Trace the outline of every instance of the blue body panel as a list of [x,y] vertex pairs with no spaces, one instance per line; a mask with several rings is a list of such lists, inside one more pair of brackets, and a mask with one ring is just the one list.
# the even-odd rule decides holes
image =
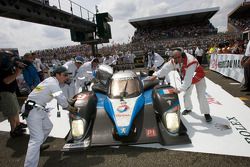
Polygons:
[[[129,123],[128,126],[121,126],[123,127],[116,126],[116,129],[119,136],[128,136],[132,125],[134,120],[137,115],[141,110],[144,106],[145,102],[144,96],[142,93],[137,99],[137,100],[133,109],[132,112],[131,118]],[[115,116],[115,112],[112,104],[108,97],[106,98],[103,103],[105,111],[106,111],[109,116],[115,124],[116,125],[117,125]]]
[[107,95],[100,93],[95,93],[97,97],[97,101],[98,99],[97,104],[97,108],[104,108],[104,101],[107,97]]
[[152,104],[152,93],[153,89],[148,89],[150,90],[145,91],[143,95],[144,95],[145,101],[145,105],[149,105]]

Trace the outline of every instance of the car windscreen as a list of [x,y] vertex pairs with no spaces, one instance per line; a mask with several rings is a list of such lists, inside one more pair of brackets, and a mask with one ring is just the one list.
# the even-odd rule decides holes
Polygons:
[[132,78],[127,79],[129,78],[123,79],[124,78],[120,79],[112,79],[110,85],[109,92],[109,96],[112,98],[119,98],[121,97],[126,98],[130,98],[138,96],[141,94],[141,86],[138,79]]

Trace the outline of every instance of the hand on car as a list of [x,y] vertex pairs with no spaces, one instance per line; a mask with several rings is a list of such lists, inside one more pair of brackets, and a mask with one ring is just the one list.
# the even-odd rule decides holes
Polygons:
[[70,105],[67,105],[69,106],[65,109],[67,110],[73,113],[74,113],[78,112],[78,108],[76,107],[74,107]]
[[181,91],[176,88],[174,88],[174,92],[178,94],[181,92]]

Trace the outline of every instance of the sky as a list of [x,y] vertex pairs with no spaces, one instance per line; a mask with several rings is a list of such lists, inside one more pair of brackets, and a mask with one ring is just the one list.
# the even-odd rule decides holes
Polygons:
[[[95,6],[97,5],[100,13],[107,12],[113,17],[113,22],[110,22],[112,34],[112,38],[109,42],[122,43],[126,43],[129,41],[129,37],[133,36],[135,29],[127,20],[138,18],[166,14],[201,9],[216,7],[220,7],[220,10],[210,20],[214,26],[218,28],[221,33],[227,30],[227,15],[245,0],[168,0],[72,0],[76,3],[95,13]],[[0,48],[18,48],[20,55],[31,51],[58,47],[79,44],[71,41],[70,32],[69,30],[55,27],[32,23],[0,17]],[[69,0],[60,0],[62,8],[67,12],[69,8]],[[53,5],[58,6],[58,0],[50,0],[50,4]],[[73,9],[78,16],[77,10],[79,8],[75,5]]]

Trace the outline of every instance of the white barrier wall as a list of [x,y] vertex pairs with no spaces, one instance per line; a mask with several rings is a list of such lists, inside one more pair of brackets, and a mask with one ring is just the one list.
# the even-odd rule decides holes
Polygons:
[[243,82],[244,78],[244,71],[240,64],[240,62],[242,58],[244,55],[232,54],[211,54],[210,60],[210,64],[209,69],[220,73],[225,76],[229,77],[237,81],[242,82]]

